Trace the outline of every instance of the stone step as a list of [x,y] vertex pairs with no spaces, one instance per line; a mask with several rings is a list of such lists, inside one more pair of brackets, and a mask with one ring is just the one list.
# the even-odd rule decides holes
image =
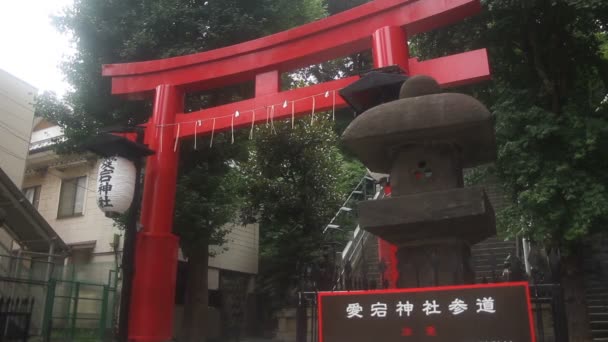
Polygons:
[[502,253],[498,254],[493,253],[489,254],[482,254],[472,255],[471,259],[472,263],[504,263],[509,254],[507,253]]
[[491,243],[481,243],[471,247],[471,250],[474,251],[486,249],[504,249],[515,250],[516,248],[515,243],[507,242],[493,242]]
[[515,247],[513,246],[489,245],[485,246],[479,246],[471,248],[471,250],[473,254],[478,253],[483,251],[488,252],[488,251],[499,252],[507,252],[511,253],[515,251]]
[[487,239],[482,241],[476,244],[477,245],[495,243],[513,243],[515,242],[511,240],[507,240],[500,238],[489,238]]
[[597,313],[604,313],[608,312],[608,305],[603,305],[591,304],[593,305],[588,305],[588,311],[590,314]]
[[604,293],[589,293],[587,292],[585,296],[586,299],[589,300],[608,300],[608,294]]
[[608,328],[608,321],[590,321],[590,325],[592,330],[607,330]]
[[506,252],[515,254],[515,249],[514,247],[506,246],[480,246],[478,247],[470,249],[473,254],[485,251],[502,252]]
[[502,264],[495,264],[485,263],[483,263],[478,264],[474,264],[471,266],[475,269],[491,270],[492,269],[503,269]]
[[482,263],[498,263],[502,264],[506,260],[509,255],[508,253],[501,254],[489,253],[487,254],[482,254],[472,255],[471,259],[471,263],[473,264]]
[[[482,278],[480,277],[491,275],[492,273],[492,271],[490,270],[483,270],[479,271],[476,271],[475,273],[477,278]],[[502,271],[495,270],[494,273],[494,274],[498,275],[502,274]]]
[[585,291],[585,295],[588,297],[595,297],[608,298],[608,289],[596,289],[592,290],[586,289]]
[[591,334],[592,332],[592,336],[595,340],[595,338],[608,338],[608,329],[593,330],[592,328]]
[[587,279],[585,282],[585,288],[588,289],[608,289],[608,283],[607,283],[600,279],[598,280]]

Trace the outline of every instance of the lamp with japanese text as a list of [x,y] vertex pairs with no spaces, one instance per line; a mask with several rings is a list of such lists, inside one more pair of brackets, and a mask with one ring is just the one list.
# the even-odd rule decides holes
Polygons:
[[97,180],[98,181],[97,188],[98,198],[97,202],[100,209],[104,212],[110,214],[123,214],[129,209],[133,200],[134,196],[136,173],[136,168],[133,162],[123,157],[114,156],[108,158],[102,159],[99,168]]

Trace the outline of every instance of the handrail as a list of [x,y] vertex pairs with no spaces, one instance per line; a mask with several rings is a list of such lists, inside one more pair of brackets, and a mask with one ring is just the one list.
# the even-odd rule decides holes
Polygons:
[[[356,229],[352,240],[346,246],[342,253],[342,258],[341,269],[337,278],[333,290],[336,290],[337,286],[342,281],[347,263],[356,264],[356,263],[361,255],[365,244],[370,234],[366,231],[360,228],[359,224]],[[373,200],[379,200],[384,198],[384,192],[381,188],[374,196]],[[354,245],[351,250],[350,247]],[[357,231],[361,233],[357,234]]]
[[324,228],[323,233],[324,234],[326,233],[328,229],[332,229],[329,227],[333,224],[340,214],[340,213],[344,212],[344,208],[346,207],[353,196],[364,183],[365,181],[369,179],[367,173],[366,174],[360,181],[355,188],[343,203],[339,210],[338,210],[334,216],[330,221],[328,225]]

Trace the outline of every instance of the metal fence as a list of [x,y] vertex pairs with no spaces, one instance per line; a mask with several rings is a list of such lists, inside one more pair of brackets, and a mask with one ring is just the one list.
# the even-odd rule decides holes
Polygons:
[[32,298],[32,303],[28,322],[29,336],[48,341],[100,341],[109,340],[116,322],[117,285],[116,262],[111,262],[80,264],[64,264],[63,260],[47,256],[27,256],[21,255],[0,255],[0,298]]
[[114,321],[113,320],[116,301],[116,287],[111,286],[111,281],[107,284],[88,283],[79,281],[53,280],[49,282],[47,299],[45,307],[44,338],[45,342],[58,341],[64,342],[79,341],[112,341]]
[[567,321],[563,291],[561,285],[557,284],[540,284],[530,286],[531,298],[535,323],[537,342],[568,342],[568,337]]
[[35,302],[33,298],[20,298],[0,297],[0,341],[4,342],[21,341],[25,342],[28,341],[33,308]]

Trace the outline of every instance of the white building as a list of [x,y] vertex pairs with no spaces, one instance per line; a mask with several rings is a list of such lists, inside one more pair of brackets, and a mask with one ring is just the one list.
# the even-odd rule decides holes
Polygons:
[[43,120],[34,127],[23,187],[23,191],[40,213],[70,248],[71,252],[66,263],[75,266],[75,280],[102,283],[107,282],[110,272],[115,271],[120,251],[119,237],[121,233],[112,220],[108,218],[97,207],[96,179],[98,160],[94,155],[58,155],[52,150],[54,143],[64,135],[60,128]]
[[[59,127],[42,120],[34,127],[23,186],[24,191],[41,214],[70,248],[71,252],[65,264],[74,266],[74,279],[80,281],[106,283],[120,263],[121,246],[123,232],[116,227],[112,219],[105,217],[104,213],[97,208],[97,190],[96,177],[100,160],[92,154],[80,155],[58,155],[53,150],[53,144],[64,135]],[[219,302],[213,299],[223,295],[222,285],[235,277],[244,281],[245,290],[250,294],[253,290],[253,280],[258,271],[259,230],[257,225],[232,226],[225,245],[216,249],[220,252],[209,260],[209,286],[211,297],[210,303]],[[217,308],[211,316],[219,319],[221,308]],[[178,274],[178,289],[183,280],[184,274]],[[180,310],[178,305],[178,318]],[[184,267],[179,267],[182,272]]]
[[57,247],[63,250],[65,246],[44,220],[25,200],[19,191],[22,186],[33,126],[35,122],[33,105],[36,88],[0,69],[0,193],[0,255],[9,255],[16,248],[26,252],[49,252],[52,239],[57,241]]
[[32,314],[28,333],[41,334],[44,315],[44,306],[47,290],[45,284],[54,270],[54,264],[59,263],[68,252],[67,246],[30,202],[34,200],[32,192],[29,197],[21,191],[33,124],[35,124],[33,102],[36,91],[34,87],[5,72],[0,69],[0,297],[17,299],[34,298],[36,305],[32,307]]
[[32,86],[4,71],[0,69],[0,166],[13,182],[20,187],[22,183],[25,166],[25,161],[27,157],[31,132],[34,119],[33,101],[37,90]]

